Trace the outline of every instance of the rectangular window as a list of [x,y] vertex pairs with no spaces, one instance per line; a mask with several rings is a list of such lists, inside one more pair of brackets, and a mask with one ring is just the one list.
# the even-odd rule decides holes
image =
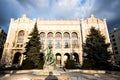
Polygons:
[[113,37],[114,37],[114,35],[110,36]]
[[117,43],[113,43],[114,47],[116,44]]
[[114,50],[117,50],[117,47],[114,47]]
[[118,51],[116,51],[115,54],[118,54]]
[[112,41],[115,41],[115,39],[112,39]]

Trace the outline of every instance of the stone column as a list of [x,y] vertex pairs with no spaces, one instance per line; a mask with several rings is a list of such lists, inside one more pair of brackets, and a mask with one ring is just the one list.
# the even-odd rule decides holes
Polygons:
[[64,53],[62,51],[61,58],[61,62],[62,66],[65,66],[64,61],[65,61],[64,57]]
[[44,49],[48,48],[47,47],[47,43],[48,45],[47,40],[47,34],[49,33],[45,33],[45,40],[44,38],[45,42],[44,45]]
[[64,33],[62,31],[62,35],[61,44],[61,48],[63,51],[64,47]]
[[70,48],[72,52],[72,33],[70,31],[69,35],[70,33],[70,40],[69,38],[70,42]]

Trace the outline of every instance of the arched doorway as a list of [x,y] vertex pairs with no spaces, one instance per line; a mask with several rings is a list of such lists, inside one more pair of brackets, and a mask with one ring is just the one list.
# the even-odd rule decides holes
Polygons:
[[70,57],[69,53],[65,53],[64,55],[65,61],[69,60],[70,58]]
[[44,61],[44,53],[40,53],[40,61]]
[[58,53],[56,55],[56,65],[60,66],[61,64],[61,55],[62,54]]
[[64,56],[64,60],[65,58],[64,64],[66,64],[67,60],[71,59],[70,58],[70,57],[69,53],[65,53]]
[[75,62],[78,63],[79,63],[79,55],[77,53],[73,53],[73,56],[72,56]]
[[19,64],[21,59],[21,53],[20,52],[16,52],[14,56],[13,63],[14,64]]

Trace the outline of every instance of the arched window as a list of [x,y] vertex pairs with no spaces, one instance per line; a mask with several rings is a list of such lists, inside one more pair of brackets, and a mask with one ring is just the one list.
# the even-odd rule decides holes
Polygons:
[[78,36],[76,32],[73,32],[72,35],[72,48],[78,48]]
[[20,32],[19,30],[18,37],[17,43],[23,43],[24,41],[24,31],[22,29]]
[[70,46],[70,34],[67,32],[65,32],[64,35],[64,48],[69,48]]
[[40,33],[40,38],[41,48],[44,48],[45,40],[45,33],[43,32]]
[[58,31],[55,35],[56,40],[55,41],[56,43],[55,44],[56,46],[54,47],[59,48],[61,48],[61,44],[62,34],[59,32]]
[[48,42],[48,46],[52,46],[53,44],[53,33],[51,32],[49,32],[47,36]]

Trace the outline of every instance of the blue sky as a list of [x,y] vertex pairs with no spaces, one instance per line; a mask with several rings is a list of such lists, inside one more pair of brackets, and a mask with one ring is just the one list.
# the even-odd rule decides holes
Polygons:
[[107,19],[107,23],[109,31],[113,29],[115,27],[120,28],[120,17],[119,15],[120,11],[119,6],[120,8],[120,0],[0,0],[0,27],[5,30],[6,33],[8,30],[9,25],[11,17],[16,19],[20,17],[24,14],[27,14],[29,18],[33,19],[34,18],[52,19],[81,19],[81,18],[85,19],[89,17],[91,13],[92,14],[96,15],[94,16],[101,19],[105,18]]

